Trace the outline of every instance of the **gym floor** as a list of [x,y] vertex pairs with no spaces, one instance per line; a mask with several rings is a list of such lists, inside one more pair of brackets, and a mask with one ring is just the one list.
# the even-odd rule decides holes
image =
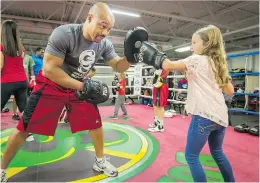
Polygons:
[[[148,124],[153,121],[153,108],[147,106],[136,104],[126,106],[129,114],[128,118],[121,117],[117,120],[112,120],[108,117],[113,114],[114,107],[109,100],[108,102],[99,108],[103,119],[105,135],[105,154],[118,168],[120,173],[118,177],[114,178],[109,178],[92,170],[93,160],[95,155],[92,143],[88,136],[88,132],[83,132],[71,134],[69,125],[60,121],[54,137],[50,137],[34,135],[35,141],[31,142],[26,142],[11,163],[8,170],[8,174],[10,182],[55,182],[97,182],[95,181],[117,182],[191,182],[192,178],[184,156],[187,131],[191,117],[189,116],[184,118],[180,115],[165,119],[165,132],[161,133],[147,133]],[[258,162],[259,152],[259,138],[251,135],[235,132],[232,127],[228,126],[224,144],[224,150],[232,165],[235,176],[237,182],[259,182],[259,166]],[[207,144],[203,149],[200,158],[209,182],[224,182],[216,164],[209,153]],[[2,114],[1,149],[2,156],[8,137],[18,122],[11,120],[12,112]],[[258,116],[237,115],[232,115],[232,125],[248,122],[249,126],[254,126],[257,122]]]

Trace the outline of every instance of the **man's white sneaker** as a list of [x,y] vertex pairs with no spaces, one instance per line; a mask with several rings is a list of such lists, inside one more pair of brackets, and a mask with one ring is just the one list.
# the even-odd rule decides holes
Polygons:
[[2,170],[1,171],[1,183],[6,183],[8,180],[6,173],[6,171]]
[[29,135],[26,139],[27,142],[31,142],[35,140],[34,139],[33,134],[29,134]]
[[103,172],[106,175],[110,177],[114,177],[118,176],[118,172],[116,167],[111,164],[108,160],[109,159],[105,157],[100,161],[98,161],[96,157],[95,159],[95,163],[94,161],[93,169],[99,172]]

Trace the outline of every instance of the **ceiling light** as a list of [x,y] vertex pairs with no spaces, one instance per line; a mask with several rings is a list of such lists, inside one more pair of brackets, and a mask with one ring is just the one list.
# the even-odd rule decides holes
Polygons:
[[174,51],[178,52],[183,52],[190,51],[192,49],[190,48],[192,47],[189,46],[185,47],[179,48]]
[[139,14],[131,13],[126,12],[117,10],[112,10],[113,13],[118,14],[130,16],[135,17],[140,17],[140,15]]

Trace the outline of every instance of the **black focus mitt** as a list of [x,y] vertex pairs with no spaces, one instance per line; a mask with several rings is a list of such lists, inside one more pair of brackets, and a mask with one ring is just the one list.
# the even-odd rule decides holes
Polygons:
[[136,28],[129,30],[126,35],[124,42],[124,54],[126,57],[128,62],[132,64],[135,64],[139,62],[139,61],[136,57],[139,52],[139,48],[138,48],[135,46],[136,42],[140,42],[141,43],[145,41],[148,41],[148,33],[146,29],[142,27],[136,27]]
[[109,90],[108,86],[100,81],[96,80],[92,80],[87,78],[83,80],[83,90],[81,91],[76,91],[75,93],[76,97],[80,100],[89,102],[93,104],[98,104],[106,102],[109,98]]

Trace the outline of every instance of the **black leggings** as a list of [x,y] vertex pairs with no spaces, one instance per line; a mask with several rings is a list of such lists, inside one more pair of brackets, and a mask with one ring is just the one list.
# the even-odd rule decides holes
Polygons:
[[16,101],[16,103],[20,112],[23,112],[27,103],[27,91],[28,85],[27,81],[23,81],[21,82],[3,83],[1,83],[1,111],[5,106],[9,99],[10,99],[11,95],[14,95],[14,97]]

